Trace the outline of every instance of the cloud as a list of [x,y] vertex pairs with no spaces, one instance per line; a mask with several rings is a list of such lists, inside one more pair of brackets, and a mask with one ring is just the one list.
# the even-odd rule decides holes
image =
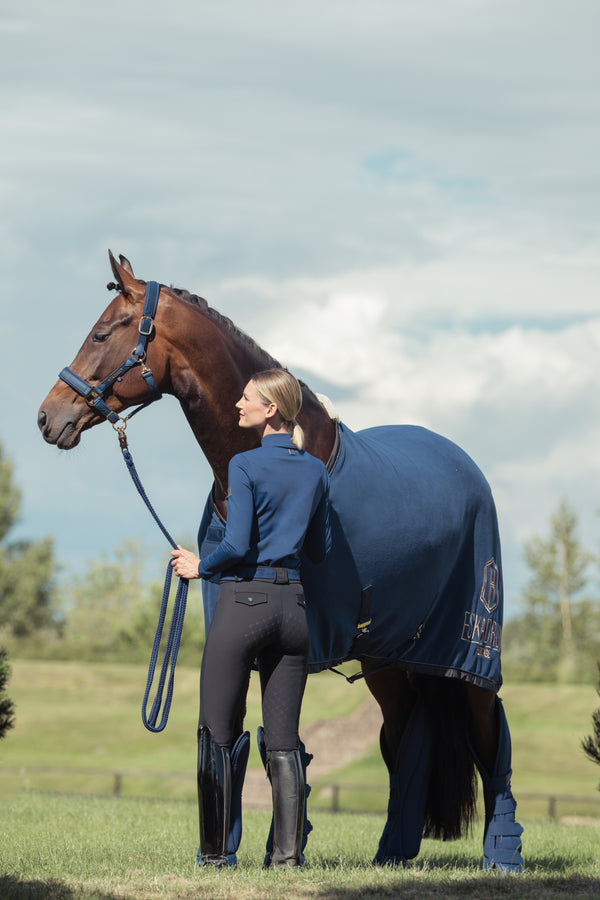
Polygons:
[[265,342],[284,363],[298,368],[309,383],[313,374],[319,387],[326,384],[343,420],[354,429],[401,422],[420,424],[453,439],[471,454],[489,480],[496,498],[507,559],[506,583],[514,605],[519,584],[526,576],[521,558],[522,542],[543,531],[560,498],[566,497],[582,514],[584,540],[593,544],[596,524],[592,514],[596,506],[600,464],[597,453],[600,412],[600,371],[596,364],[600,351],[600,319],[594,318],[546,330],[538,327],[513,326],[496,332],[431,329],[427,334],[407,335],[386,327],[389,305],[384,295],[331,295],[324,303],[298,304],[299,313],[284,311],[265,331]]
[[[129,256],[139,277],[177,284],[201,294],[283,361],[332,394],[352,427],[391,421],[417,421],[453,437],[475,457],[492,483],[502,511],[511,571],[522,536],[540,527],[561,493],[574,493],[592,537],[597,473],[592,448],[597,441],[599,225],[598,6],[593,0],[534,0],[472,0],[305,4],[299,7],[266,0],[200,6],[190,0],[173,0],[168,9],[136,0],[109,0],[101,7],[70,0],[4,5],[0,17],[0,76],[6,86],[0,133],[3,289],[0,298],[6,443],[27,492],[23,529],[58,527],[61,548],[84,543],[87,510],[99,524],[94,539],[110,551],[116,536],[86,470],[105,474],[101,495],[119,514],[119,537],[144,527],[122,504],[120,461],[98,429],[85,436],[85,447],[67,462],[42,444],[33,424],[38,404],[106,304],[107,248]],[[145,414],[135,433],[143,435],[143,468],[150,473],[170,471],[157,500],[170,524],[182,515],[174,498],[189,495],[189,470],[197,477],[201,497],[211,478],[174,405]]]
[[600,347],[600,319],[591,319],[550,329],[514,325],[501,331],[470,330],[456,325],[449,330],[434,328],[406,332],[388,326],[390,304],[384,293],[356,294],[334,291],[320,302],[305,300],[281,309],[262,330],[263,344],[288,365],[312,372],[336,386],[353,388],[353,406],[361,426],[374,424],[374,420],[389,421],[391,404],[405,417],[431,423],[432,419],[452,422],[478,416],[487,408],[508,419],[513,408],[519,421],[532,412],[532,427],[537,427],[541,412],[555,419],[570,410],[578,415],[582,412],[577,401],[588,402],[600,386],[600,374],[595,363]]

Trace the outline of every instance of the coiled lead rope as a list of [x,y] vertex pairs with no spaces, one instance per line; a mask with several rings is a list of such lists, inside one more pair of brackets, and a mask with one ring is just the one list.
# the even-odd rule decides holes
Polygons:
[[[168,607],[172,580],[172,567],[170,559],[167,568],[157,626],[155,634],[142,706],[142,720],[145,727],[151,732],[158,733],[166,727],[173,696],[175,670],[186,609],[189,579],[180,578],[176,593],[159,677],[154,699],[149,713],[147,712],[150,694],[154,680]],[[146,494],[134,464],[133,458],[128,448],[123,427],[117,429],[122,453],[130,475],[137,490],[161,531],[174,550],[177,546],[158,516]],[[163,700],[165,684],[167,689]]]

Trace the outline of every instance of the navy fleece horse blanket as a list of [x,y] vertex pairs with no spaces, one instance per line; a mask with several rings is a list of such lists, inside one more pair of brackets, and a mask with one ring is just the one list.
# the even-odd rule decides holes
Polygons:
[[[473,461],[456,444],[423,428],[405,425],[372,428],[355,433],[340,423],[338,444],[330,462],[332,551],[319,567],[304,559],[302,569],[311,638],[310,671],[315,672],[352,658],[392,663],[413,671],[462,678],[496,691],[501,685],[500,655],[503,605],[500,546],[495,508],[489,485]],[[200,556],[208,554],[225,532],[209,496],[199,532]],[[218,591],[218,583],[203,582],[205,621],[209,626]]]

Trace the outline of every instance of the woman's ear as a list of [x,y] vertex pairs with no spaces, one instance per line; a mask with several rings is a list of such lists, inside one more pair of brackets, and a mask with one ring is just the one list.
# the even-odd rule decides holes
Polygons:
[[277,414],[278,410],[277,405],[274,403],[270,403],[266,409],[265,414],[266,418],[271,418],[275,415]]

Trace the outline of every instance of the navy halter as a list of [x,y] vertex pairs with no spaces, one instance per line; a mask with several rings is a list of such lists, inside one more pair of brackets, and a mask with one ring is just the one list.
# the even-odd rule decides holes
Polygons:
[[111,410],[104,398],[107,391],[128,372],[137,365],[141,365],[141,373],[151,393],[151,398],[133,411],[127,418],[132,416],[150,403],[161,398],[162,394],[155,382],[151,370],[145,366],[147,342],[153,330],[160,289],[160,285],[156,281],[147,282],[143,311],[138,328],[139,336],[136,346],[127,360],[105,378],[101,383],[94,387],[66,366],[60,373],[59,378],[85,399],[86,403],[114,425],[121,420],[119,414]]

